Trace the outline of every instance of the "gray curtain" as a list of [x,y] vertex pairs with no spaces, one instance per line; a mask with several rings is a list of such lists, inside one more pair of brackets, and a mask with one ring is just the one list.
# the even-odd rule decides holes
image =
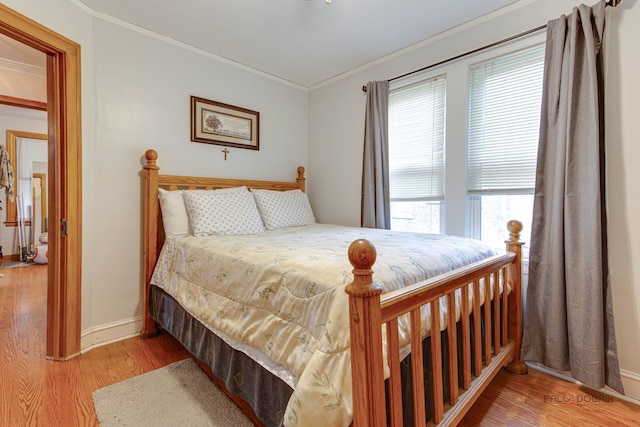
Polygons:
[[390,222],[388,152],[388,103],[389,81],[377,81],[367,83],[366,102],[364,149],[363,164],[362,191],[361,223],[362,227],[390,229]]
[[623,390],[618,363],[607,255],[604,154],[603,55],[602,51],[605,20],[605,1],[591,7],[582,5],[570,14],[548,23],[539,149],[530,254],[529,277],[522,354],[523,360],[537,362],[555,370],[569,371],[575,379],[591,387],[601,388],[606,384],[622,394]]

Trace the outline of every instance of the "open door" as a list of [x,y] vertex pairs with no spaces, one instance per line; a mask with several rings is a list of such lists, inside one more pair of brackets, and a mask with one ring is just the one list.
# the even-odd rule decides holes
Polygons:
[[81,227],[82,223],[81,172],[81,117],[80,46],[68,39],[0,4],[0,33],[47,54],[48,168],[48,197],[49,249],[47,305],[47,358],[63,361],[80,353],[81,292]]

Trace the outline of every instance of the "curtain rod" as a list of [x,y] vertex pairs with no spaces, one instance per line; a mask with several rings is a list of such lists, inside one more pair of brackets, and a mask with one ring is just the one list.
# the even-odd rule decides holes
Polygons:
[[[476,53],[499,45],[528,35],[545,29],[547,26],[546,24],[523,32],[506,38],[486,45],[466,52],[424,67],[388,79],[389,82],[409,76],[444,64]],[[616,7],[623,0],[608,0],[604,3],[608,6]],[[363,84],[362,89],[363,93],[367,91],[367,86]]]

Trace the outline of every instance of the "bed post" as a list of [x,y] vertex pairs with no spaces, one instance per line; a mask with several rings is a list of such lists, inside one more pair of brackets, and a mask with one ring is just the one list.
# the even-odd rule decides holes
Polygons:
[[306,182],[306,179],[304,175],[305,173],[305,169],[302,165],[297,168],[297,174],[296,183],[298,184],[299,188],[302,192],[306,192],[305,186]]
[[520,240],[520,232],[523,227],[522,223],[515,220],[510,220],[507,225],[510,235],[509,240],[505,241],[507,251],[515,253],[516,257],[513,262],[508,268],[508,280],[511,285],[511,291],[508,297],[508,305],[509,309],[508,318],[508,337],[514,340],[515,344],[515,353],[514,358],[508,365],[506,369],[513,373],[523,375],[528,373],[528,366],[521,359],[521,352],[523,328],[522,283],[522,245],[525,243]]
[[143,241],[144,253],[143,260],[144,278],[143,311],[143,327],[141,333],[141,338],[148,338],[156,335],[158,331],[156,323],[149,315],[148,306],[149,290],[151,278],[158,256],[157,250],[158,214],[158,172],[159,168],[156,163],[159,154],[154,150],[150,149],[145,152],[146,163],[144,167],[143,230],[144,234]]
[[353,282],[346,287],[346,291],[349,296],[350,330],[351,342],[352,388],[354,421],[353,426],[377,427],[386,425],[382,338],[380,296],[382,292],[382,287],[372,280],[372,267],[376,259],[376,249],[368,240],[361,239],[353,242],[350,246],[348,252],[349,260],[353,267]]

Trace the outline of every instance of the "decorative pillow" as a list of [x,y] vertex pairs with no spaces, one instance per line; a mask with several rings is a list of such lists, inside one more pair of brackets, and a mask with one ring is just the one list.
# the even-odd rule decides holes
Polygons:
[[188,217],[195,236],[204,236],[213,234],[226,235],[239,235],[260,233],[265,231],[253,194],[248,192],[185,192],[183,196]]
[[273,230],[281,228],[313,224],[316,222],[315,218],[308,200],[307,194],[299,190],[280,191],[270,190],[251,190],[254,196],[264,224],[267,230]]
[[186,236],[192,234],[192,229],[190,225],[184,202],[183,193],[188,192],[214,192],[218,193],[235,192],[241,191],[248,192],[247,186],[237,187],[213,190],[178,190],[170,191],[162,188],[158,188],[160,205],[163,220],[163,224],[166,238],[169,239]]

